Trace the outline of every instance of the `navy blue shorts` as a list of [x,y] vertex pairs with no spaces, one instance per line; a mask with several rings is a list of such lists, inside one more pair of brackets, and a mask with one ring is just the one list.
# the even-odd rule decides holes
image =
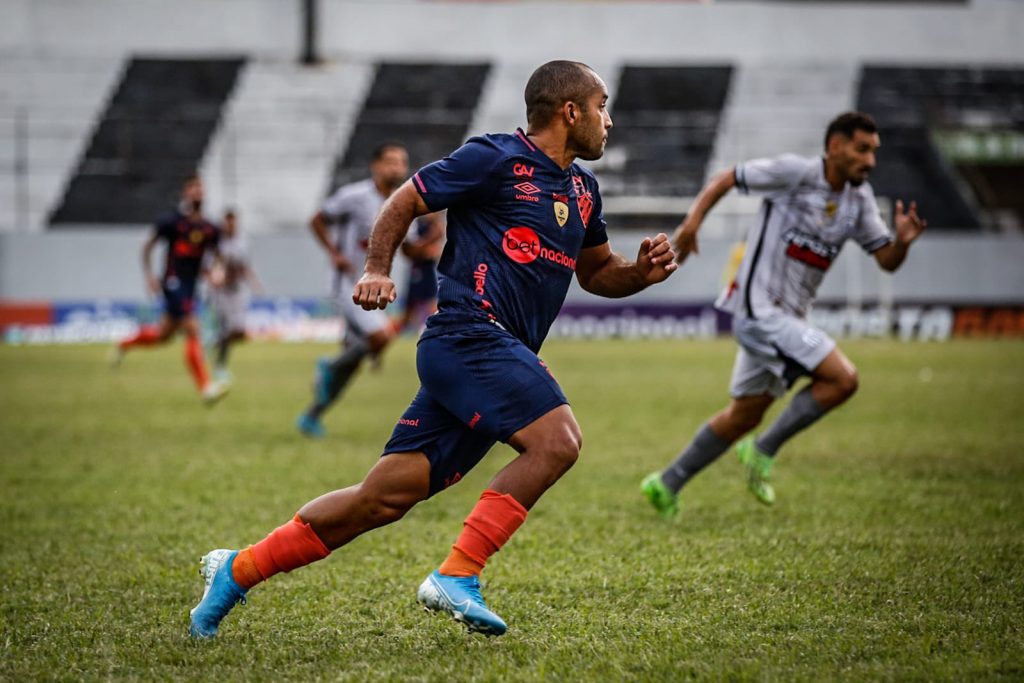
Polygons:
[[189,286],[172,276],[163,282],[164,311],[172,320],[179,320],[193,314],[195,308],[194,297],[194,284]]
[[417,368],[421,383],[420,390],[395,427],[383,453],[424,452],[431,463],[430,496],[463,478],[498,441],[506,442],[513,434],[559,406],[569,403],[544,362],[519,340],[495,326],[483,324],[454,332],[422,338],[417,347]]

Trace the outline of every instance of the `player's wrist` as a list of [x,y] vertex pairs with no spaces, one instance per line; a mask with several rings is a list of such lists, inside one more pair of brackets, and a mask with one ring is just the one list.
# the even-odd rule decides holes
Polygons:
[[373,262],[368,260],[364,267],[363,273],[367,276],[376,277],[390,277],[390,265]]

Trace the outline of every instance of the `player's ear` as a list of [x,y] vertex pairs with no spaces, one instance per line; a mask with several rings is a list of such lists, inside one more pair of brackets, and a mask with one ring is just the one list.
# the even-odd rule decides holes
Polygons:
[[828,154],[835,154],[839,153],[844,145],[850,141],[850,138],[849,138],[840,132],[834,134],[829,138],[827,150]]

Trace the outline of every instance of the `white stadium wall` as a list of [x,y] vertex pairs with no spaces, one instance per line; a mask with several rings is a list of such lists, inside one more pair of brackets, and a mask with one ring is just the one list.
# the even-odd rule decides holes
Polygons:
[[[229,203],[238,207],[252,244],[255,264],[274,297],[316,298],[324,295],[330,275],[304,224],[326,192],[331,168],[356,117],[374,63],[384,60],[488,61],[493,66],[470,131],[510,127],[523,119],[520,89],[533,66],[553,57],[587,60],[608,75],[614,103],[616,74],[623,64],[730,64],[735,71],[709,167],[710,171],[750,156],[791,151],[813,154],[827,116],[854,103],[858,69],[865,63],[1024,65],[1024,4],[1016,0],[974,0],[966,5],[870,4],[634,2],[446,2],[438,0],[320,0],[319,48],[325,63],[312,69],[299,66],[301,3],[297,0],[5,0],[0,3],[0,302],[51,301],[141,301],[144,297],[138,260],[143,229],[47,230],[45,222],[89,137],[100,104],[130,56],[242,56],[248,59],[202,162],[212,211]],[[826,278],[821,299],[838,306],[997,305],[1024,307],[1024,240],[1018,235],[944,234],[927,234],[895,277],[879,274],[872,261],[849,246]],[[717,292],[728,252],[758,203],[730,195],[707,226],[702,252],[665,286],[642,293],[632,303],[656,307],[681,302],[707,308]],[[764,124],[763,91],[772,78],[788,89],[795,79],[813,88],[783,120]],[[15,119],[19,110],[42,113],[31,130],[47,144],[29,146],[28,191],[22,191],[10,169],[16,165]],[[629,232],[613,239],[623,253],[631,253],[638,236]],[[568,302],[584,309],[596,301],[574,288]],[[686,209],[689,198],[668,199],[672,214]]]
[[[334,59],[378,57],[462,57],[538,63],[550,58],[570,57],[601,62],[612,56],[651,61],[678,59],[762,63],[766,61],[805,61],[818,54],[822,61],[908,60],[989,61],[1020,61],[1022,20],[1018,0],[974,0],[968,5],[887,4],[731,3],[719,5],[678,2],[453,2],[394,0],[321,0],[320,44],[326,57]],[[6,0],[0,6],[0,44],[3,50],[35,55],[74,54],[99,57],[138,52],[162,54],[241,53],[264,59],[292,59],[299,53],[300,2],[289,0],[94,0]]]
[[[487,61],[494,65],[470,132],[507,128],[523,121],[522,82],[536,64],[548,59],[569,57],[589,61],[609,78],[614,106],[615,75],[623,64],[730,64],[735,72],[708,168],[710,172],[744,158],[786,152],[817,153],[820,129],[835,112],[853,105],[858,67],[875,62],[996,65],[1024,63],[1024,7],[1016,0],[974,0],[968,5],[763,3],[619,2],[447,2],[431,0],[320,0],[319,47],[325,63],[313,69],[299,67],[301,8],[299,0],[6,0],[0,4],[0,233],[45,230],[47,217],[59,203],[107,94],[130,56],[242,56],[248,60],[200,165],[207,179],[209,206],[235,205],[245,218],[248,231],[284,231],[304,220],[325,194],[333,161],[342,151],[363,97],[368,73],[379,60]],[[784,94],[766,102],[766,89]]]

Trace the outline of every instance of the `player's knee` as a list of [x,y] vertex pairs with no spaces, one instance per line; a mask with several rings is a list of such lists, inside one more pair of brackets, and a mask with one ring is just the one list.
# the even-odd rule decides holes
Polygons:
[[393,333],[390,327],[370,335],[367,340],[369,351],[373,353],[379,353],[385,349],[389,344],[393,337]]
[[377,526],[389,524],[400,519],[420,501],[418,497],[405,492],[389,492],[387,493],[376,493],[366,496],[364,509],[366,513]]
[[547,444],[546,453],[547,458],[560,472],[564,472],[571,468],[577,461],[582,447],[582,435],[578,426],[574,423],[559,431]]
[[853,396],[859,388],[859,376],[856,368],[850,368],[848,372],[844,372],[839,378],[837,382],[837,389],[844,400]]
[[733,404],[727,410],[727,418],[732,431],[737,433],[744,434],[756,428],[760,423],[763,417],[764,411],[758,406],[740,406]]

